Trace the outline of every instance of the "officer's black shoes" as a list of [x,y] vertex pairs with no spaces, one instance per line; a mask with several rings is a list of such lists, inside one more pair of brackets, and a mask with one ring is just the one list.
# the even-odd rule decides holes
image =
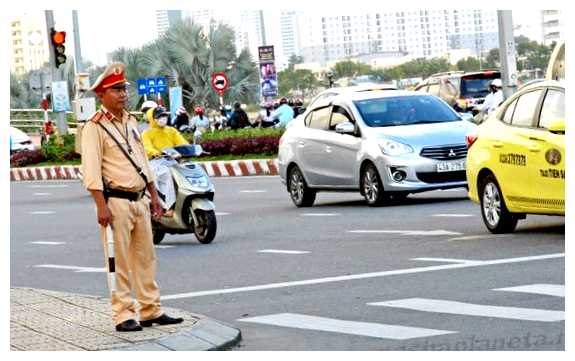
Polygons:
[[117,325],[116,326],[116,331],[123,332],[125,332],[142,331],[142,327],[133,319],[129,319]]
[[165,314],[163,314],[159,317],[154,319],[144,321],[140,321],[140,325],[144,327],[149,327],[153,325],[153,324],[166,325],[177,324],[183,322],[183,318],[174,318],[169,316]]

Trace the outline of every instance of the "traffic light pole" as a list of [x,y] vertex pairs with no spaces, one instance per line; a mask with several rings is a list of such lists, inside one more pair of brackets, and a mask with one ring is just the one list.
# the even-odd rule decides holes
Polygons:
[[[53,15],[53,11],[49,10],[45,10],[46,26],[47,28],[48,44],[50,48],[49,54],[50,58],[50,68],[52,72],[52,81],[59,81],[63,80],[61,76],[61,72],[58,71],[56,67],[56,62],[54,50],[52,44],[52,31],[55,25]],[[59,138],[60,135],[64,135],[68,133],[68,128],[66,118],[66,112],[58,112],[58,116],[57,123],[58,133],[57,137],[59,144],[61,141]],[[54,101],[53,96],[51,101]]]

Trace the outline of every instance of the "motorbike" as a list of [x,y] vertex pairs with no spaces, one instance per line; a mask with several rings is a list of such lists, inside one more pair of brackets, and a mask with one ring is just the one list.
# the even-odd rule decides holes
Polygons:
[[[203,152],[201,145],[183,145],[164,149],[161,156],[167,160],[171,175],[174,182],[176,193],[176,198],[173,217],[162,216],[158,221],[152,220],[153,242],[158,245],[164,238],[166,233],[173,234],[186,234],[193,233],[199,242],[203,244],[210,244],[215,237],[217,229],[214,200],[215,188],[209,177],[201,166],[189,159],[200,156]],[[164,197],[160,192],[159,197]]]

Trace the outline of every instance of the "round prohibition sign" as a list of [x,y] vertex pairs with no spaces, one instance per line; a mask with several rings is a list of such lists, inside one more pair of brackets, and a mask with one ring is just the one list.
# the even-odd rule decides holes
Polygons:
[[223,95],[225,91],[229,88],[229,80],[227,76],[224,72],[218,72],[212,74],[211,81],[212,88],[221,95]]

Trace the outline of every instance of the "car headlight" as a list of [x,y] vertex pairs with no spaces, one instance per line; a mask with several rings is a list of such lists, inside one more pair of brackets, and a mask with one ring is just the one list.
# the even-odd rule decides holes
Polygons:
[[386,140],[379,143],[381,149],[384,154],[392,156],[397,156],[413,152],[413,148],[408,145],[391,140]]
[[199,177],[186,177],[186,178],[190,183],[190,185],[194,188],[199,188],[204,189],[209,187],[210,183],[208,179],[205,175],[203,175]]

